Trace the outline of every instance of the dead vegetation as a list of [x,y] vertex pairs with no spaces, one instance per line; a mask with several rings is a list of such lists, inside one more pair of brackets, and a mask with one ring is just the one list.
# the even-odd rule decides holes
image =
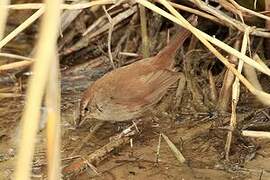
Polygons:
[[[8,0],[0,0],[0,56],[1,60],[0,69],[0,128],[0,179],[28,179],[59,179],[60,175],[65,179],[242,179],[269,179],[270,136],[269,121],[270,88],[269,83],[269,54],[270,20],[269,11],[270,5],[267,1],[259,0],[257,5],[231,0],[189,0],[178,2],[171,2],[164,0],[147,1],[143,0],[127,1],[98,0],[89,2],[80,0],[63,2],[47,0],[47,12],[44,4],[37,1],[14,0],[10,6]],[[82,92],[94,81],[113,69],[132,63],[140,59],[157,54],[165,45],[167,41],[176,31],[177,24],[189,29],[193,35],[178,52],[175,69],[184,75],[180,82],[174,85],[160,103],[144,118],[133,122],[99,124],[98,128],[92,129],[97,122],[88,121],[79,129],[74,125],[79,112],[78,108]],[[191,14],[196,14],[199,18],[197,28],[192,26],[184,19]]]

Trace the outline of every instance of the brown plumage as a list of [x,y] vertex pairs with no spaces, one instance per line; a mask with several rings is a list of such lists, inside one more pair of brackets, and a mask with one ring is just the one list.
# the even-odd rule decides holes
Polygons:
[[[98,120],[109,121],[125,121],[140,117],[146,111],[153,105],[157,103],[165,94],[168,88],[179,79],[178,73],[172,71],[172,66],[174,63],[174,58],[178,48],[183,45],[184,41],[188,38],[191,33],[187,30],[183,28],[180,28],[179,33],[170,41],[168,45],[155,56],[149,58],[143,59],[129,65],[119,68],[108,73],[93,83],[84,93],[81,100],[80,108],[81,118],[77,123],[80,124],[82,118],[94,118]],[[194,25],[197,25],[197,17],[192,15],[189,19],[189,22]]]

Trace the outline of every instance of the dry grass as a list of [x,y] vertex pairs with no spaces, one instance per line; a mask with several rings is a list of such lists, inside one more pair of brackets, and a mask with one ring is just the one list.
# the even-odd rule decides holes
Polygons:
[[[48,179],[60,179],[60,169],[61,165],[60,160],[60,134],[61,130],[60,125],[60,103],[59,64],[57,52],[57,41],[60,29],[60,17],[62,9],[73,10],[83,9],[98,5],[115,4],[116,2],[112,0],[98,0],[87,3],[71,4],[63,4],[61,0],[46,0],[42,3],[21,4],[9,5],[9,0],[0,0],[0,50],[21,32],[43,15],[40,34],[38,42],[36,46],[36,52],[33,58],[26,57],[3,53],[0,55],[23,60],[17,62],[0,66],[0,72],[11,69],[15,69],[19,67],[33,65],[33,74],[29,80],[25,109],[22,117],[21,136],[15,175],[15,179],[30,179],[33,156],[35,145],[35,138],[38,127],[38,120],[40,117],[40,108],[42,104],[43,97],[45,96],[45,103],[48,110],[47,131],[47,151],[48,173]],[[145,57],[149,56],[148,42],[145,11],[145,7],[180,25],[190,30],[193,34],[196,37],[234,74],[236,78],[234,82],[232,93],[232,107],[231,126],[233,131],[237,123],[236,114],[236,109],[240,91],[240,86],[239,81],[264,104],[270,105],[270,95],[244,77],[241,73],[245,63],[251,67],[269,76],[270,70],[262,61],[256,61],[246,55],[248,45],[248,41],[250,34],[255,33],[262,36],[269,36],[269,32],[260,31],[259,29],[254,30],[241,22],[236,21],[224,15],[217,10],[207,9],[203,1],[197,0],[189,0],[205,11],[197,10],[169,2],[166,0],[157,1],[164,6],[170,13],[166,12],[149,1],[143,0],[135,0],[140,5],[142,22],[141,23],[143,35],[143,49]],[[231,27],[240,28],[244,35],[241,52],[192,26],[183,16],[176,11],[174,7],[205,17],[217,23],[220,19],[223,23],[229,23]],[[38,9],[35,13],[8,35],[3,36],[7,17],[9,9]],[[270,20],[269,17],[242,7],[231,0],[229,2],[236,8],[239,16],[244,12],[257,16],[266,20]],[[238,70],[233,66],[228,59],[221,54],[214,45],[239,59]],[[125,18],[112,22],[114,20],[108,15],[111,24],[103,31],[110,30],[108,41],[108,47],[110,47],[112,33],[115,25]],[[243,131],[243,136],[260,137],[264,137],[269,138],[269,132],[261,132]],[[229,131],[226,148],[227,159],[228,158],[232,135]],[[110,49],[108,49],[112,65],[114,64]],[[180,157],[179,152],[175,152],[178,158]],[[183,157],[180,161],[184,161]]]
[[[47,127],[50,134],[48,134],[48,175],[49,179],[60,179],[60,167],[59,144],[60,140],[59,131],[60,120],[59,122],[60,114],[59,103],[60,101],[58,97],[59,91],[59,87],[52,91],[51,88],[59,86],[59,81],[56,75],[58,73],[57,69],[58,65],[56,55],[56,45],[60,21],[60,5],[63,1],[46,0],[46,9],[42,21],[41,30],[38,43],[37,44],[37,50],[35,56],[34,55],[35,62],[33,66],[33,75],[29,80],[25,109],[22,118],[22,126],[21,137],[18,152],[18,157],[15,174],[15,179],[30,179],[35,143],[35,139],[38,127],[38,121],[40,114],[40,109],[42,101],[46,88],[46,83],[49,84],[47,95],[47,105],[49,110],[48,123]],[[49,76],[50,68],[56,73],[52,73],[51,77]],[[43,7],[39,10],[41,15],[45,9]]]

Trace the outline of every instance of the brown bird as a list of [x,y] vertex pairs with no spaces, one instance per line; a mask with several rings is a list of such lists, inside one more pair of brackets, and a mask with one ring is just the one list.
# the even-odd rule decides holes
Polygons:
[[[143,59],[131,64],[114,70],[106,74],[91,85],[84,93],[81,100],[80,109],[80,117],[77,123],[77,126],[81,124],[83,118],[92,118],[104,121],[125,121],[141,117],[148,109],[159,101],[165,94],[170,86],[176,82],[179,78],[179,73],[171,71],[174,63],[174,58],[176,54],[178,47],[182,46],[184,42],[189,36],[191,34],[186,28],[180,28],[179,32],[168,45],[155,56],[149,58]],[[188,20],[192,25],[197,26],[197,17],[193,15]]]

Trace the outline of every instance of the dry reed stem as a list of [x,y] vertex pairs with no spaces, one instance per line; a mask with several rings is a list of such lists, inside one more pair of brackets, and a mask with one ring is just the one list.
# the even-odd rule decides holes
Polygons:
[[105,18],[106,20],[106,15],[104,15],[100,17],[88,27],[82,35],[83,36],[87,35],[88,33],[92,31],[98,26],[103,23],[104,23]]
[[[114,4],[109,7],[108,10],[109,11],[120,5],[125,2],[127,1],[125,0],[117,0]],[[129,2],[130,4],[130,1]]]
[[147,28],[147,24],[146,11],[144,6],[143,5],[139,5],[140,18],[141,32],[142,42],[142,46],[143,58],[148,58],[150,56],[149,43],[148,33]]
[[31,58],[19,55],[7,53],[0,53],[0,56],[3,57],[11,58],[21,60],[33,61],[33,59]]
[[[228,131],[227,140],[226,139],[225,150],[225,156],[226,160],[229,160],[229,155],[232,139],[234,129],[235,130],[237,123],[237,117],[236,108],[239,100],[240,92],[240,83],[238,78],[236,77],[233,84],[232,89],[232,110],[230,122],[230,131]],[[247,50],[248,43],[248,39],[249,33],[248,29],[247,29],[243,37],[241,51],[241,53],[245,54]],[[244,62],[240,59],[239,58],[238,65],[238,72],[241,73],[243,68]]]
[[230,64],[227,58],[226,58],[215,49],[208,41],[209,41],[214,44],[228,52],[243,60],[246,63],[254,67],[264,73],[270,76],[270,72],[269,68],[266,68],[245,55],[234,49],[228,45],[219,40],[216,39],[201,31],[194,27],[184,18],[165,0],[160,0],[160,1],[169,11],[175,15],[175,16],[172,15],[161,9],[149,2],[145,0],[137,0],[138,3],[142,4],[146,7],[176,23],[188,29],[207,47],[225,66],[236,75],[239,79],[247,88],[251,93],[262,98],[263,99],[265,99],[264,104],[270,104],[270,94],[264,92],[257,89],[242,75],[235,69],[231,63]]
[[24,61],[20,61],[12,63],[7,64],[0,66],[0,72],[2,72],[13,69],[19,68],[26,67],[32,64],[33,62],[34,61],[22,60]]
[[[220,24],[227,25],[221,21],[216,17],[207,13],[191,8],[183,5],[178,4],[171,2],[169,2],[172,6],[176,8],[190,13],[195,14],[202,17],[206,18],[217,23],[222,23]],[[158,3],[158,0],[154,0],[157,1]]]
[[[7,5],[9,5],[9,0],[1,0],[0,3],[0,39],[1,41],[3,37],[5,32],[6,20],[7,20],[8,12]],[[1,98],[11,97],[9,96],[13,93],[1,93],[0,95],[0,99]],[[1,52],[1,47],[0,50]]]
[[[239,100],[240,92],[240,86],[239,79],[236,77],[233,85],[232,98],[236,103],[237,104]],[[242,42],[241,53],[245,54],[246,53],[249,40],[248,41],[249,37],[249,33],[248,28],[244,34],[244,36]],[[239,59],[238,64],[238,72],[241,73],[242,73],[242,71],[244,63],[241,59]]]
[[2,97],[3,98],[9,98],[20,97],[25,96],[23,94],[15,93],[2,93],[1,91],[0,96],[0,101]]
[[113,20],[107,11],[105,6],[103,5],[102,7],[108,20],[110,25],[108,33],[108,37],[107,41],[108,51],[109,59],[114,70],[115,69],[116,69],[113,59],[111,48],[111,44],[112,34],[115,24]]
[[60,98],[61,94],[59,77],[58,77],[60,73],[59,68],[59,62],[56,51],[55,53],[52,57],[53,60],[51,64],[49,77],[48,80],[48,85],[46,95],[46,106],[48,114],[47,123],[47,149],[48,171],[48,179],[60,179],[60,170],[61,166],[60,159],[60,142],[61,132],[60,109]]
[[131,57],[139,57],[140,55],[136,53],[126,52],[119,52],[119,55]]
[[258,131],[244,130],[242,132],[243,137],[244,136],[259,138],[268,138],[269,140],[270,136],[270,132]]
[[210,93],[210,97],[211,101],[216,102],[217,100],[218,94],[215,81],[211,70],[208,70],[208,77],[209,85]]
[[[71,11],[65,10],[61,15],[61,23],[59,35],[62,37],[63,35],[63,33],[70,25],[79,15],[82,11],[82,9],[78,10],[75,10]],[[84,0],[80,0],[76,2],[72,2],[71,4],[75,4]]]
[[[227,69],[224,76],[223,81],[222,87],[219,93],[218,108],[221,111],[227,111],[229,106],[229,103],[231,99],[232,85],[234,81],[235,77],[233,73]],[[233,63],[233,64],[237,64],[238,58],[230,54],[229,61]],[[237,39],[234,44],[234,48],[237,50],[240,49],[240,39]]]
[[[4,46],[21,32],[28,27],[44,13],[44,4],[40,3],[31,3],[27,4],[23,4],[9,5],[8,8],[13,9],[40,9],[32,15],[27,19],[20,25],[3,39],[0,41],[0,49]],[[111,4],[115,1],[105,0],[101,0],[99,1],[93,1],[89,3],[76,4],[72,5],[68,5],[62,4],[62,8],[63,7],[70,10],[82,9],[91,7],[95,5],[104,4]],[[16,62],[0,66],[0,71],[2,71],[16,68],[28,66],[32,64],[32,62]],[[4,15],[0,17],[0,18],[4,18]]]
[[41,8],[37,11],[27,19],[15,29],[3,39],[0,42],[0,49],[5,45],[11,40],[15,37],[21,32],[29,26],[36,20],[44,13],[45,8]]
[[[252,66],[245,64],[244,65],[244,72],[247,79],[258,89],[263,90],[263,89],[258,79],[257,74],[255,70]],[[253,59],[260,63],[262,61],[258,55],[256,53],[254,56],[253,54]]]
[[217,109],[222,112],[226,112],[228,110],[231,94],[231,90],[233,82],[235,77],[233,73],[227,69],[223,78],[223,82],[221,90],[219,92],[219,96],[217,104]]
[[163,138],[166,142],[173,153],[174,155],[180,163],[184,163],[186,161],[183,155],[182,154],[177,148],[170,140],[166,135],[162,133],[163,134],[161,134]]
[[0,39],[1,41],[4,35],[6,22],[8,14],[8,10],[7,7],[9,4],[10,3],[9,0],[1,0],[0,3]]
[[226,0],[219,0],[219,2],[220,6],[221,6],[225,9],[231,12],[235,15],[237,16],[238,15],[241,21],[244,23],[243,12],[236,7],[232,4]]
[[184,90],[186,86],[187,80],[184,74],[183,73],[179,73],[180,78],[179,79],[178,86],[176,92],[176,99],[175,108],[179,108],[182,100]]
[[0,56],[5,57],[17,59],[23,60],[24,61],[12,62],[14,63],[5,64],[1,66],[0,67],[0,72],[7,71],[13,69],[19,68],[26,67],[32,64],[34,60],[31,58],[27,57],[14,54],[4,53],[0,53]]
[[[88,27],[82,35],[83,36],[84,36],[91,32],[93,33],[93,31],[103,24],[105,24],[105,22],[104,22],[107,17],[108,16],[104,15],[100,17]],[[123,9],[120,9],[113,11],[108,14],[111,16],[113,16],[123,11],[121,10]]]
[[26,103],[22,118],[22,125],[21,138],[19,142],[18,157],[16,164],[15,179],[18,180],[26,180],[30,179],[31,168],[32,164],[34,150],[35,144],[35,136],[37,132],[38,126],[38,122],[40,115],[40,108],[42,101],[50,67],[52,62],[54,59],[53,57],[56,51],[56,44],[58,35],[58,31],[60,23],[60,8],[61,0],[46,0],[46,11],[42,20],[40,35],[37,45],[37,50],[34,58],[36,61],[33,67],[33,75],[30,77],[29,82],[27,93]]

